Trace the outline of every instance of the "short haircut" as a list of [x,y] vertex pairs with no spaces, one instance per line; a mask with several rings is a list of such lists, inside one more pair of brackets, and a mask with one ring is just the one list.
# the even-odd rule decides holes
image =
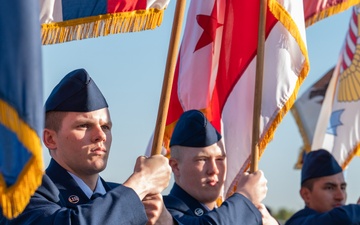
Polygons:
[[171,157],[179,160],[181,153],[180,155],[180,151],[182,151],[182,146],[176,145],[172,146],[169,148],[171,149],[170,151],[170,155]]
[[45,114],[45,128],[53,130],[56,132],[57,132],[61,129],[61,125],[64,117],[66,116],[67,112],[54,111],[50,111]]
[[309,179],[305,181],[301,184],[301,188],[302,187],[309,189],[311,191],[312,191],[315,181],[319,179],[320,178],[311,178],[313,179]]

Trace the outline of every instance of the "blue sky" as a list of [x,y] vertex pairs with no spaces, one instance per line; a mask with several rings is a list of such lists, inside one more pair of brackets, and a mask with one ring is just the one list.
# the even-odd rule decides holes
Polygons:
[[[44,101],[54,87],[66,73],[78,68],[85,68],[95,81],[107,99],[114,125],[113,130],[113,142],[107,169],[101,175],[107,180],[117,182],[124,182],[131,173],[137,156],[144,154],[147,144],[155,125],[165,66],[176,0],[171,2],[165,13],[163,24],[154,30],[108,36],[47,46],[43,46]],[[277,129],[273,140],[268,146],[259,163],[259,169],[263,170],[268,180],[268,194],[264,203],[274,209],[285,207],[295,210],[302,208],[303,203],[299,195],[300,179],[300,171],[293,168],[295,164],[302,141],[294,119],[289,111]],[[317,23],[307,29],[307,41],[310,64],[310,71],[299,92],[299,96],[326,72],[336,64],[348,27],[351,11],[348,10]],[[346,177],[348,184],[348,203],[354,203],[360,195],[360,180],[357,173],[360,169],[360,158],[354,158],[346,172]],[[47,150],[44,150],[44,161],[46,167],[50,159]],[[164,191],[165,195],[169,189]]]

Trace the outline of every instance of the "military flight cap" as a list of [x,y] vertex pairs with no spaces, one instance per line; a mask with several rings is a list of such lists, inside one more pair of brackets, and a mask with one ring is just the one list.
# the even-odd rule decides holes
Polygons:
[[94,111],[99,109],[109,107],[104,97],[99,89],[95,83],[91,78],[85,69],[77,69],[67,74],[52,91],[45,104],[45,112],[54,111],[77,112],[87,112]]
[[320,150],[311,151],[304,156],[304,162],[302,167],[301,178],[301,184],[310,179],[315,178],[334,175],[338,173],[342,172],[342,169],[335,159],[329,151],[322,149],[318,149]]
[[211,145],[217,142],[221,139],[221,135],[219,133],[207,119],[204,114],[200,111],[196,110],[190,110],[184,112],[179,119],[174,129],[170,142],[170,146],[178,145],[188,147],[206,147]]

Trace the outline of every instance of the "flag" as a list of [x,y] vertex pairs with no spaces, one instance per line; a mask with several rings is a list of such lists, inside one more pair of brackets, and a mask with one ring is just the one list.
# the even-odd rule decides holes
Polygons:
[[37,0],[13,0],[11,1],[2,1],[0,9],[0,129],[0,204],[3,215],[10,219],[15,217],[22,212],[28,203],[30,198],[41,183],[42,179],[43,169],[41,137],[43,125],[43,107],[41,49],[39,14],[39,4]]
[[342,167],[346,168],[355,155],[360,155],[360,66],[360,56],[359,33],[359,5],[353,8],[350,22],[349,29],[335,70],[332,77],[327,91],[316,127],[312,144],[311,149],[316,150],[322,148],[330,151],[335,158]]
[[163,12],[171,0],[103,0],[99,1],[93,0],[78,0],[74,1],[58,0],[40,0],[40,15],[42,38],[42,45],[60,43],[74,40],[78,40],[120,33],[141,31],[155,28],[161,25],[163,17]]
[[[169,150],[169,143],[173,130],[180,115],[186,110],[195,109],[201,110],[218,131],[222,134],[228,161],[228,168],[225,186],[225,193],[230,193],[237,182],[239,176],[249,167],[251,150],[255,78],[255,71],[259,14],[259,1],[231,0],[208,0],[206,1],[191,1],[189,8],[183,37],[176,67],[164,137],[164,146]],[[265,147],[272,138],[276,128],[295,100],[297,92],[309,69],[305,35],[305,29],[302,0],[286,0],[281,3],[275,0],[269,0],[267,7],[264,76],[264,84],[262,92],[262,106],[260,124],[260,139],[260,155],[264,151]]]
[[306,23],[306,26],[309,26],[323,19],[336,14],[344,11],[350,8],[355,5],[360,3],[360,0],[303,0],[304,2],[304,15]]
[[303,93],[296,101],[291,109],[291,112],[298,126],[304,144],[300,149],[299,157],[295,166],[296,169],[301,169],[302,165],[303,155],[311,150],[311,145],[313,138],[317,121],[319,117],[320,112],[325,95],[328,86],[334,70],[334,68],[332,68],[322,77]]

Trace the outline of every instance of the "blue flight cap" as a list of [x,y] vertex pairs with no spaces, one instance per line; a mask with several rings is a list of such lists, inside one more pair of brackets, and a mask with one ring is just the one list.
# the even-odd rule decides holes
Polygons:
[[336,160],[329,151],[323,149],[319,149],[319,150],[309,152],[309,153],[304,156],[304,162],[302,167],[301,178],[301,184],[302,184],[307,180],[320,177],[333,175],[342,172],[342,169],[339,165]]
[[179,119],[174,129],[171,139],[170,143],[170,147],[176,145],[188,147],[206,147],[211,145],[217,142],[221,139],[221,135],[218,132],[213,126],[207,119],[203,113],[197,110],[190,110],[183,113]]
[[88,112],[97,110],[103,108],[107,108],[108,105],[104,97],[99,89],[95,83],[88,74],[85,69],[77,69],[67,74],[52,91],[45,104],[45,112],[53,111],[76,112]]

